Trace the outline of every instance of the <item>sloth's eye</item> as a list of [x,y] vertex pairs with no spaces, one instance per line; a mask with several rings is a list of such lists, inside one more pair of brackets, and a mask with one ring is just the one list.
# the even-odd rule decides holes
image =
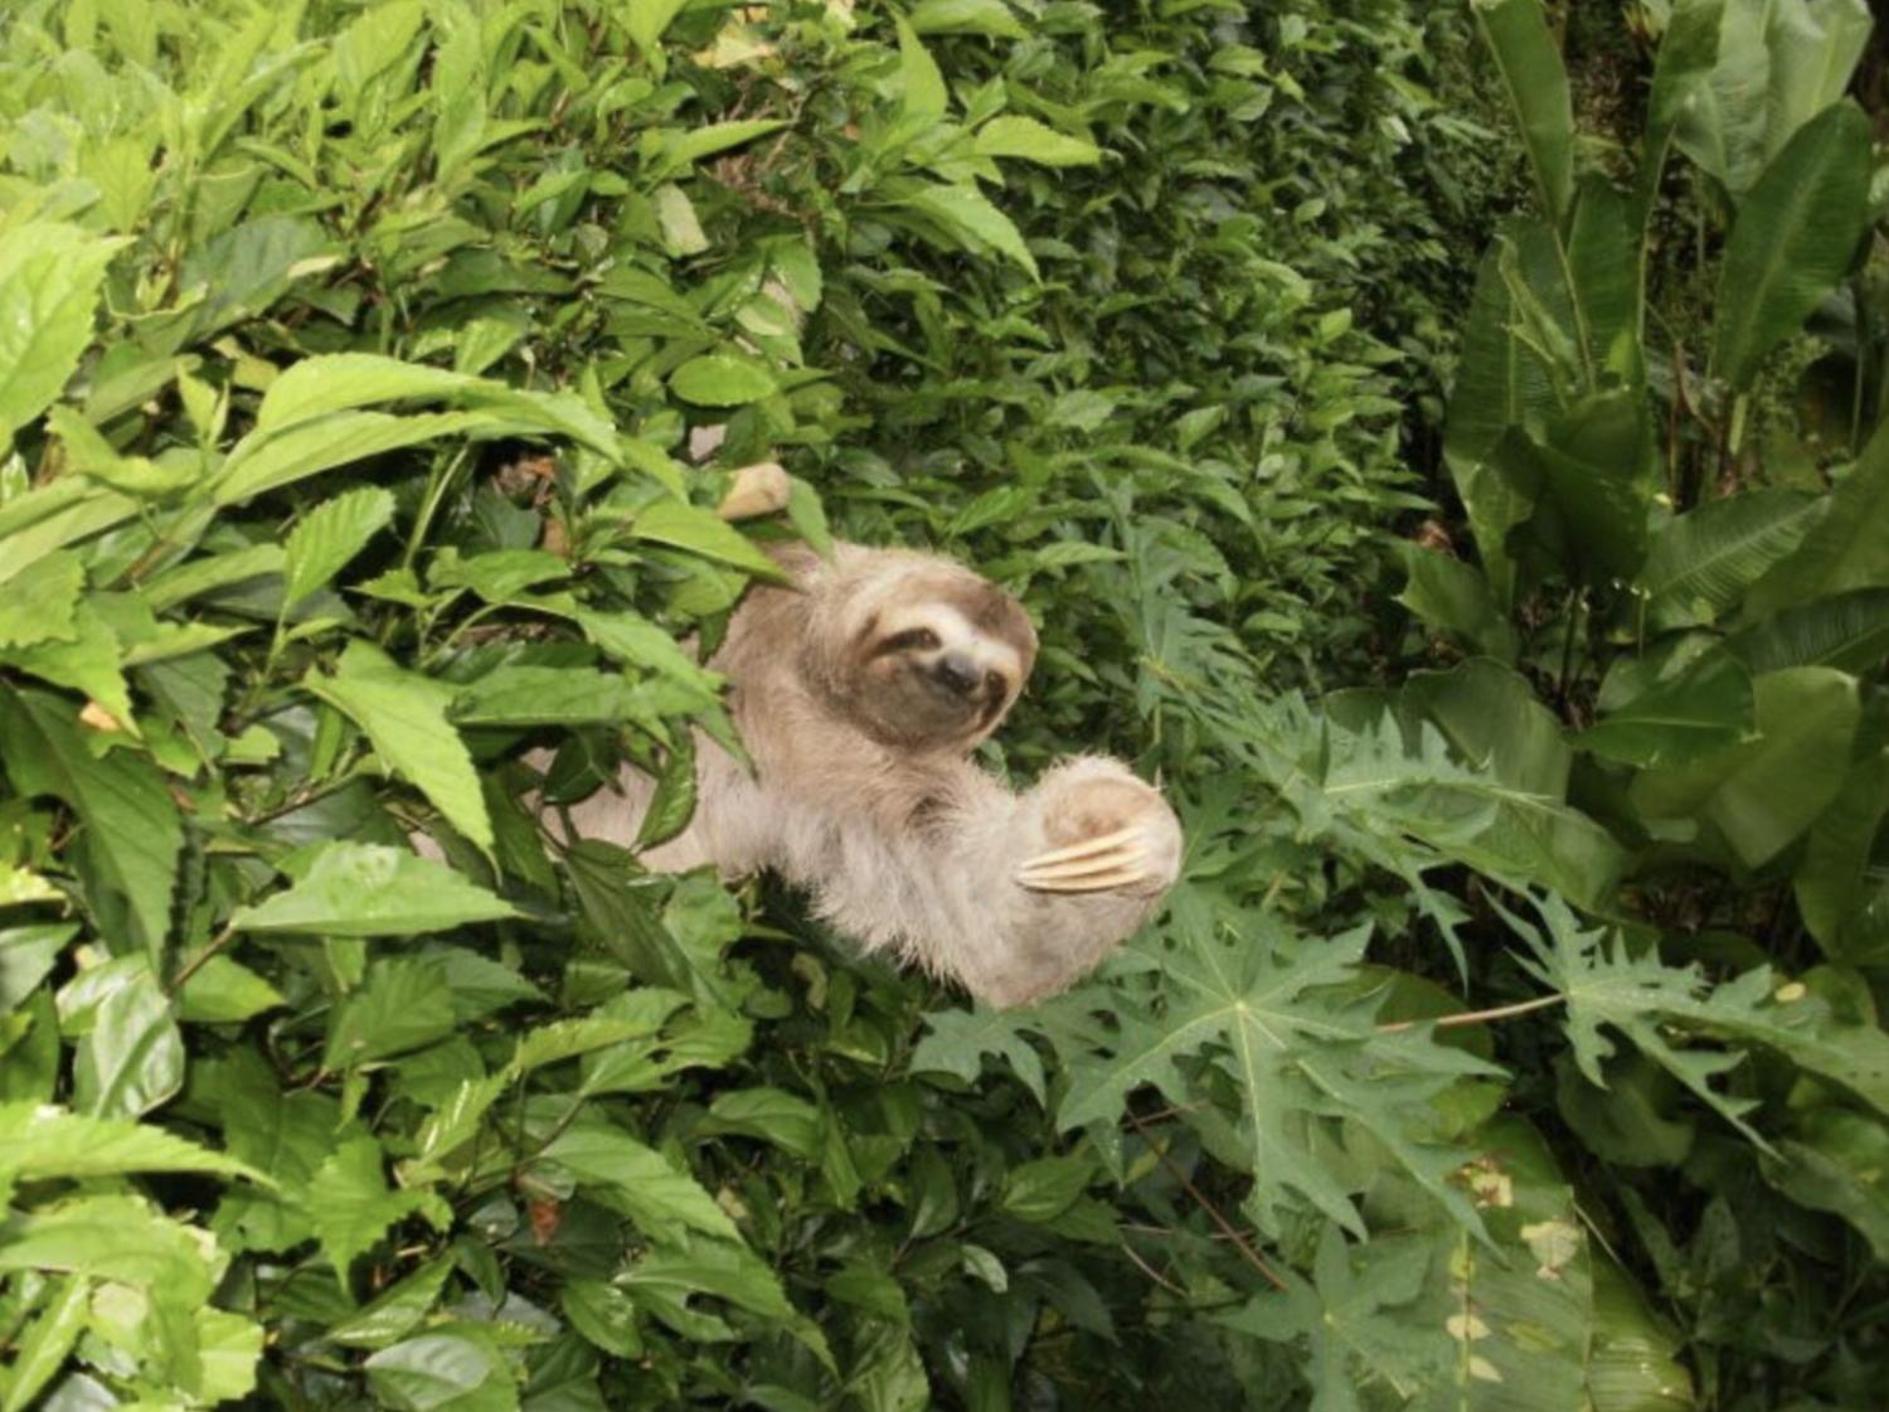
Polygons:
[[940,640],[935,632],[928,628],[919,627],[905,630],[891,636],[882,643],[881,651],[927,651],[940,646]]
[[1002,696],[1006,689],[1004,678],[1000,673],[993,671],[986,674],[986,686],[989,693],[993,698]]

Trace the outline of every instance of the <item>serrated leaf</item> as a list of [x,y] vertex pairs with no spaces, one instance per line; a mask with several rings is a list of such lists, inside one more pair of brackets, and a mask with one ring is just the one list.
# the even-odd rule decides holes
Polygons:
[[515,908],[448,867],[398,847],[335,842],[322,848],[291,888],[232,914],[231,926],[254,933],[283,932],[348,937],[409,936],[516,916]]
[[338,572],[362,550],[373,536],[393,520],[394,500],[390,492],[377,487],[360,487],[317,505],[290,533],[285,544],[285,585],[282,610],[285,614],[315,590],[326,586]]
[[384,1176],[382,1148],[371,1136],[357,1135],[341,1142],[299,1193],[298,1200],[312,1222],[321,1248],[344,1288],[352,1261],[375,1245],[393,1223],[439,1202],[424,1192],[389,1190]]
[[47,641],[73,641],[79,633],[73,619],[84,583],[84,571],[77,557],[65,551],[48,555],[6,581],[6,592],[0,596],[0,648],[21,646]]
[[29,221],[0,232],[0,444],[42,412],[56,398],[75,369],[90,338],[104,272],[122,242],[105,239],[67,224]]
[[579,1120],[545,1148],[539,1157],[570,1174],[593,1198],[631,1218],[651,1239],[668,1242],[684,1227],[736,1242],[741,1238],[729,1217],[692,1176],[675,1168],[662,1154],[604,1122]]
[[972,186],[953,184],[927,185],[901,200],[899,204],[928,218],[956,242],[977,253],[989,247],[1016,263],[1034,278],[1039,278],[1038,266],[1013,221]]
[[268,1177],[227,1154],[215,1152],[152,1125],[119,1119],[87,1116],[44,1104],[0,1103],[0,1180],[84,1179],[146,1172],[202,1172],[270,1184]]
[[660,499],[638,511],[631,530],[639,538],[681,549],[730,565],[769,580],[779,581],[784,577],[779,566],[743,534],[708,511],[679,500]]
[[452,687],[398,667],[382,650],[360,639],[350,639],[333,676],[313,670],[304,680],[306,688],[350,717],[363,730],[384,762],[418,787],[460,833],[489,852],[494,837],[476,775],[462,740],[446,718],[456,692]]
[[972,147],[981,156],[1018,158],[1053,167],[1093,165],[1101,160],[1101,150],[1089,142],[1057,131],[1035,119],[1020,115],[1006,114],[992,119],[977,130]]

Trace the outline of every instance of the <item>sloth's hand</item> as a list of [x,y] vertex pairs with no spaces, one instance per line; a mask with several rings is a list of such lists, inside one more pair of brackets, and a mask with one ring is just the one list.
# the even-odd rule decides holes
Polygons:
[[1025,861],[1014,875],[1021,886],[1036,892],[1081,894],[1115,892],[1150,898],[1166,890],[1179,874],[1183,840],[1177,818],[1160,793],[1113,760],[1074,761],[1065,774],[1044,781],[1043,824],[1048,841],[1056,846]]

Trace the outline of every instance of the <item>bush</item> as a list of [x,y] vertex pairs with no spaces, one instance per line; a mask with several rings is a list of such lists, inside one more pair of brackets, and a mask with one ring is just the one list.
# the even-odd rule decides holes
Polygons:
[[[900,18],[833,1],[739,10],[657,3],[152,4],[23,5],[0,41],[0,437],[0,758],[7,775],[0,972],[1,1402],[580,1407],[1236,1404],[1683,1406],[1679,1345],[1576,1205],[1585,1159],[1545,1093],[1549,1070],[1692,1105],[1666,1121],[1772,1135],[1785,1084],[1854,1085],[1861,1002],[1753,971],[1722,982],[1612,934],[1619,845],[1595,820],[1464,732],[1510,705],[1477,665],[1458,696],[1295,695],[1380,672],[1402,626],[1380,595],[1390,517],[1415,510],[1470,271],[1458,258],[1512,184],[1477,94],[1467,20],[1400,3],[1123,7],[926,0]],[[550,848],[522,807],[527,745],[555,746],[547,795],[578,799],[630,760],[662,781],[655,833],[687,815],[691,731],[726,732],[714,681],[678,643],[714,637],[777,533],[824,540],[829,517],[852,536],[953,548],[1025,594],[1045,629],[1039,677],[1004,751],[1020,773],[1078,745],[1131,750],[1179,796],[1192,845],[1169,915],[1087,987],[1032,1011],[995,1016],[852,955],[770,891],[643,874],[624,849]],[[785,522],[738,534],[712,513],[731,469],[770,458],[797,476]],[[1767,1054],[1761,1089],[1728,1095],[1721,1072],[1749,1049]]]

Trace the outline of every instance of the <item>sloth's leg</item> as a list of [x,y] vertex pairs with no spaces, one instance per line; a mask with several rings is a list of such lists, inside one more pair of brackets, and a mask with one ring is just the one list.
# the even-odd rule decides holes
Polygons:
[[[887,949],[959,981],[975,996],[998,1007],[1024,1004],[1064,990],[1089,972],[1142,924],[1178,873],[1181,851],[1180,827],[1161,795],[1114,760],[1088,757],[1064,761],[1027,794],[1013,795],[977,771],[949,812],[898,837],[890,848],[881,830],[847,829],[841,853],[802,873],[816,885],[821,910],[835,925],[872,949]],[[1084,874],[1080,891],[1037,891],[1020,880],[1018,864],[1045,854],[1098,842],[1103,871]],[[1109,840],[1126,833],[1135,847],[1129,864]]]

